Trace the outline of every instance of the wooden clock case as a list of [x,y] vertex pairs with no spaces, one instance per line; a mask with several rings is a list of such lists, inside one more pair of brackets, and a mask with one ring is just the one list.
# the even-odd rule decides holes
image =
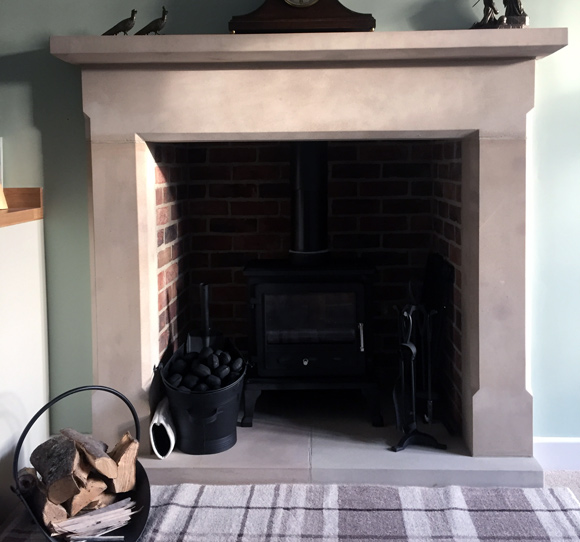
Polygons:
[[297,7],[289,5],[285,0],[265,0],[263,4],[254,11],[245,15],[231,17],[228,30],[233,33],[274,33],[297,32],[317,32],[374,31],[376,24],[373,15],[357,13],[345,7],[337,0],[319,0],[315,4],[304,7]]

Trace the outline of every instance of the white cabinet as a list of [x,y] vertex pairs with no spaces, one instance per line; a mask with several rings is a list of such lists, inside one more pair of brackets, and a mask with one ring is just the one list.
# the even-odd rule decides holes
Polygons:
[[[0,525],[19,501],[9,489],[12,484],[12,464],[15,446],[26,424],[39,409],[48,402],[48,365],[43,220],[38,218],[38,209],[33,213],[20,213],[10,208],[10,200],[7,195],[10,211],[0,211],[0,503]],[[21,455],[27,464],[32,448],[49,437],[48,413],[38,420],[25,440]]]

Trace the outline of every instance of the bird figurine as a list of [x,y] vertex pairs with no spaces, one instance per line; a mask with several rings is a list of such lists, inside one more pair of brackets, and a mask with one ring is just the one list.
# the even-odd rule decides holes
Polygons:
[[154,20],[149,23],[143,28],[135,33],[135,35],[147,35],[151,33],[158,34],[164,27],[166,23],[168,12],[164,5],[162,8],[162,16]]
[[104,31],[103,35],[116,35],[122,32],[125,35],[127,35],[127,32],[132,29],[135,24],[137,10],[133,9],[131,12],[131,17],[125,19],[121,21],[105,32]]

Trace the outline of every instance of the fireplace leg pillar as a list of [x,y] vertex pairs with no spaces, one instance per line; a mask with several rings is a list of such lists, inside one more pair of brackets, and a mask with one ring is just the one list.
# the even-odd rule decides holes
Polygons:
[[[125,395],[131,402],[137,411],[142,427],[148,427],[150,415],[148,396],[148,388],[153,375],[153,368],[159,358],[155,191],[155,163],[146,143],[136,136],[119,141],[91,141],[92,167],[92,189],[90,227],[92,256],[93,306],[93,383],[113,387]],[[103,441],[114,444],[131,425],[131,417],[122,403],[102,394],[94,394],[92,404],[92,418],[93,432]],[[149,453],[148,431],[142,431],[141,453]]]
[[464,437],[474,456],[519,457],[531,457],[533,453],[532,398],[526,387],[525,318],[525,177],[526,145],[525,136],[499,139],[474,133],[463,141],[463,190],[464,198],[462,212],[463,237],[462,262],[462,355],[464,360],[463,391],[464,413]]

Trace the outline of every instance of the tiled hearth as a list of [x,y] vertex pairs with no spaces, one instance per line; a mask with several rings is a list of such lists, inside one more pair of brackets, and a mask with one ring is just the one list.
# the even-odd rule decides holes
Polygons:
[[141,458],[153,484],[196,483],[376,483],[395,485],[441,486],[446,485],[537,487],[542,485],[543,474],[534,458],[506,458],[472,457],[460,436],[450,436],[441,424],[426,425],[420,428],[448,446],[446,451],[411,446],[400,452],[390,452],[389,447],[397,443],[401,435],[394,427],[392,410],[388,406],[389,396],[383,397],[386,428],[372,427],[359,392],[332,392],[301,392],[269,394],[265,392],[258,401],[253,428],[237,427],[237,444],[230,449],[216,455],[187,455],[175,450],[167,459]]
[[[459,140],[461,152],[461,288],[462,417],[465,448],[473,466],[487,456],[502,457],[506,465],[516,459],[532,461],[532,398],[526,387],[525,318],[525,217],[527,116],[534,104],[534,71],[536,59],[555,52],[567,43],[566,29],[523,29],[496,32],[454,31],[348,34],[166,36],[60,37],[50,40],[53,55],[82,67],[83,101],[91,148],[91,207],[94,367],[94,383],[115,386],[132,400],[145,427],[150,416],[147,394],[153,368],[159,357],[158,248],[155,183],[157,167],[151,149],[153,143],[283,141],[313,139],[336,141]],[[107,442],[131,424],[122,406],[112,404],[96,394],[93,399],[93,431]]]

